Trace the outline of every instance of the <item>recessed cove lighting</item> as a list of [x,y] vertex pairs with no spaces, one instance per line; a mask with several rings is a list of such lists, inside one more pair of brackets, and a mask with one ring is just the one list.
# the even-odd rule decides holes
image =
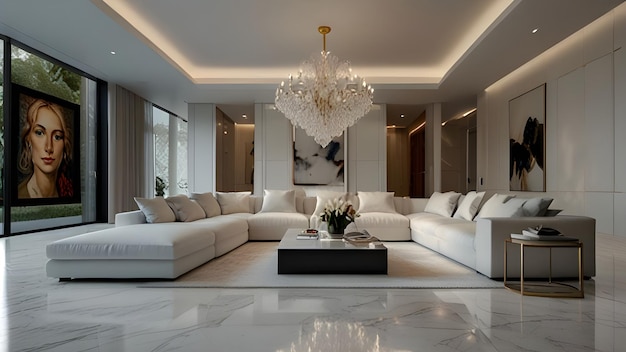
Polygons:
[[533,34],[537,33],[539,29],[538,28],[534,28],[531,32]]
[[463,114],[462,117],[466,117],[477,110],[478,109],[474,108],[470,110]]

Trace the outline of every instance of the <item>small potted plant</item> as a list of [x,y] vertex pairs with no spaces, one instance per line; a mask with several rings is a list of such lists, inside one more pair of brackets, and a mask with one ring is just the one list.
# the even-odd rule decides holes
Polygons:
[[349,224],[355,221],[356,218],[360,216],[356,210],[350,202],[335,198],[335,199],[330,200],[326,203],[322,213],[320,215],[321,220],[327,223],[328,227],[328,233],[332,235],[343,235],[344,231]]

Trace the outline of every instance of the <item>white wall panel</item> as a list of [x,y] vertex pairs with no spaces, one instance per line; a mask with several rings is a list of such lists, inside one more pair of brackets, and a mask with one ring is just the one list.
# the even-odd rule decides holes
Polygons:
[[596,231],[605,234],[613,234],[613,226],[614,202],[613,193],[587,192],[585,194],[585,215],[592,217],[596,219]]
[[356,143],[355,148],[357,160],[379,160],[378,153],[381,143],[379,139],[379,126],[380,126],[378,114],[368,113],[367,115],[360,119],[351,131],[356,131]]
[[626,207],[626,193],[615,193],[614,196],[614,213],[613,211],[614,217],[614,235],[619,236],[626,238],[626,216],[624,216],[625,211]]
[[380,180],[378,176],[381,165],[380,161],[374,160],[357,160],[355,163],[355,167],[353,171],[356,175],[356,191],[385,191],[380,189]]
[[290,121],[270,104],[255,104],[255,172],[254,193],[257,195],[262,195],[264,189],[289,189],[293,188],[291,164],[292,155],[292,129]]
[[348,129],[348,181],[347,190],[351,192],[364,191],[386,191],[387,187],[387,149],[386,126],[386,107],[383,105],[374,105],[369,113],[363,117],[353,126]]
[[501,135],[505,132],[508,101],[529,84],[547,83],[546,100],[546,195],[555,198],[552,208],[563,209],[563,214],[586,215],[596,218],[598,232],[626,236],[626,219],[623,215],[626,208],[626,144],[626,41],[626,4],[622,4],[597,21],[559,43],[486,89],[483,96],[479,96],[478,127],[479,173],[485,172],[485,184],[479,189],[494,192],[502,191],[501,184],[508,179],[502,173],[502,163],[509,158]]
[[292,127],[290,121],[281,113],[277,110],[269,109],[265,109],[264,112],[265,136],[264,142],[265,146],[265,156],[266,160],[288,160],[292,147]]
[[[277,161],[267,160],[265,166],[264,185],[264,189],[291,189],[292,181],[290,165],[286,160]],[[259,194],[260,195],[264,194],[261,191]]]
[[614,71],[615,69],[614,94],[615,107],[614,116],[614,128],[615,150],[614,154],[615,178],[615,192],[626,192],[626,154],[626,122],[626,47],[623,47],[614,53]]
[[580,144],[586,144],[585,182],[585,191],[613,191],[614,181],[614,153],[613,112],[614,108],[613,97],[613,55],[607,55],[590,63],[585,68],[585,129]]
[[188,164],[189,186],[189,191],[196,192],[213,192],[215,189],[215,108],[214,104],[188,104],[189,151]]
[[614,17],[612,13],[610,13],[593,22],[584,28],[584,38],[585,62],[591,62],[612,52],[613,50],[613,33]]
[[584,170],[586,163],[585,141],[585,130],[584,103],[585,99],[584,84],[584,69],[580,68],[558,79],[557,116],[556,122],[558,134],[554,136],[547,136],[547,138],[557,138],[557,162],[555,170],[559,179],[559,191],[584,191]]

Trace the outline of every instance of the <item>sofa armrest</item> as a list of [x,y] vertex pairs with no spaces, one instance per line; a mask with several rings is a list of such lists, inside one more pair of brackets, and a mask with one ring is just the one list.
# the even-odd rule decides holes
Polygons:
[[479,218],[477,221],[475,242],[476,258],[476,270],[481,273],[491,278],[502,278],[504,273],[504,241],[509,238],[511,233],[520,233],[523,229],[540,225],[557,229],[566,236],[578,238],[583,244],[583,251],[584,277],[590,277],[595,276],[595,219],[584,216],[559,215],[551,217],[527,217],[505,218]]
[[115,227],[146,223],[147,222],[145,216],[141,210],[136,210],[132,211],[117,213],[115,216]]

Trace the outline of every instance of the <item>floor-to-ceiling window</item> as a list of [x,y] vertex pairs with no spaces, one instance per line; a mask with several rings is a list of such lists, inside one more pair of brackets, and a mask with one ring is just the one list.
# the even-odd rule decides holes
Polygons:
[[107,156],[100,154],[98,148],[99,129],[105,116],[100,116],[102,104],[98,104],[98,90],[102,82],[41,53],[9,39],[0,47],[1,69],[4,84],[0,86],[0,96],[2,136],[0,148],[2,184],[3,235],[70,225],[93,222],[98,218],[97,210],[102,206],[98,202],[98,158]]
[[4,79],[2,79],[4,76],[4,51],[5,43],[4,39],[0,37],[0,234],[3,234],[4,228],[4,176],[4,156],[5,152],[4,143],[5,138],[4,127]]
[[155,195],[160,196],[167,196],[187,193],[188,187],[187,144],[188,146],[188,124],[186,120],[180,117],[162,110],[154,105],[152,118],[153,122],[154,154]]

